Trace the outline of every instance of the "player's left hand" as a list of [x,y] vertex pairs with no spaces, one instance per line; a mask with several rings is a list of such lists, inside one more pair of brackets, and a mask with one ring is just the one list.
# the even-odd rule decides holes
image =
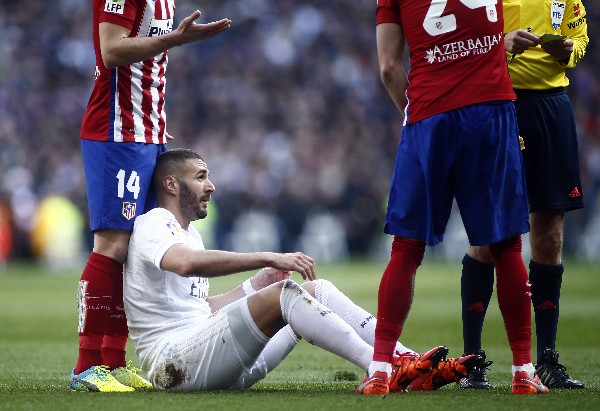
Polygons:
[[253,288],[257,291],[277,282],[290,278],[292,274],[290,271],[283,271],[268,267],[261,270],[254,275],[251,279],[251,284]]
[[174,137],[167,132],[165,130],[165,135],[167,140],[170,141],[170,140],[174,140]]
[[232,21],[226,18],[216,21],[208,23],[198,23],[194,22],[201,16],[201,11],[197,10],[182,20],[177,28],[172,33],[172,35],[177,36],[179,45],[207,39],[217,35],[229,29]]
[[561,41],[557,41],[541,42],[540,44],[543,50],[550,55],[560,62],[568,61],[574,49],[574,42],[568,38]]

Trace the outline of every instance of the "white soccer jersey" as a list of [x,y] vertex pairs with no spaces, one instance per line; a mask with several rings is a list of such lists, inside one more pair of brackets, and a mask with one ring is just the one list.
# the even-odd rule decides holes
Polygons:
[[209,317],[211,310],[206,300],[209,290],[208,279],[200,277],[185,277],[160,269],[161,261],[166,251],[175,244],[185,244],[193,248],[203,250],[204,246],[200,234],[191,224],[187,231],[183,230],[172,213],[162,208],[156,208],[137,218],[135,222],[124,272],[124,301],[130,335],[136,346],[136,351],[143,364],[149,353],[153,351],[160,338],[164,339],[165,333],[185,327]]

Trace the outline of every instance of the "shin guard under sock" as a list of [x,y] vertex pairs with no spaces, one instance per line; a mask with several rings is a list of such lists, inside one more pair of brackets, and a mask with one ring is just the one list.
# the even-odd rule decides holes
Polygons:
[[378,306],[377,321],[375,333],[374,352],[373,360],[390,363],[397,342],[401,334],[403,325],[408,315],[412,304],[414,288],[414,278],[418,267],[421,263],[425,253],[425,244],[417,241],[394,237],[390,260],[383,274],[378,291]]
[[78,294],[78,313],[79,353],[75,372],[79,373],[95,365],[102,365],[102,357],[101,350],[103,337],[107,323],[111,314],[112,298],[116,281],[122,282],[122,264],[100,254],[92,252],[84,269],[79,283]]
[[500,310],[502,314],[509,342],[513,355],[513,365],[519,365],[531,363],[531,296],[527,272],[521,256],[521,237],[517,236],[489,246],[496,269],[498,299]]
[[464,353],[472,353],[481,349],[481,338],[483,327],[485,317],[493,291],[494,283],[494,264],[480,261],[465,254],[462,263],[461,290]]
[[540,363],[542,359],[543,353],[546,348],[555,348],[556,339],[559,315],[559,305],[561,285],[564,269],[562,264],[558,265],[543,265],[530,260],[529,269],[529,275],[535,319],[537,342],[537,362]]
[[364,369],[368,367],[373,354],[373,348],[359,337],[351,327],[335,313],[320,303],[305,290],[292,280],[285,280],[283,286],[280,299],[283,320],[292,327],[293,331],[310,343],[337,355]]

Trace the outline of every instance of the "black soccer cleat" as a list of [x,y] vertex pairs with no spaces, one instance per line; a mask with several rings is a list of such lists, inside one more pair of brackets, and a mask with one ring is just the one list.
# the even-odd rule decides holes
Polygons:
[[580,381],[573,379],[567,373],[565,367],[558,362],[559,355],[558,352],[550,348],[546,348],[543,353],[543,358],[542,363],[536,365],[536,373],[543,384],[549,388],[554,389],[581,389],[585,387]]
[[489,366],[494,362],[490,361],[486,361],[486,355],[484,350],[479,350],[472,353],[472,354],[476,354],[482,359],[476,364],[475,364],[469,373],[466,377],[461,378],[459,384],[461,388],[472,389],[488,389],[492,388],[487,377],[486,371],[489,370]]

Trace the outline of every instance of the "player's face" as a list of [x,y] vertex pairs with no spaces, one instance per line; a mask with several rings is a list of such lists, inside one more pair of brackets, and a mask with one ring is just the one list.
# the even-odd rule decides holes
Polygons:
[[199,160],[188,160],[189,166],[184,178],[180,179],[180,208],[183,215],[191,221],[205,218],[207,215],[207,205],[211,197],[211,193],[215,191],[215,187],[209,179],[209,171],[207,165],[203,161]]

